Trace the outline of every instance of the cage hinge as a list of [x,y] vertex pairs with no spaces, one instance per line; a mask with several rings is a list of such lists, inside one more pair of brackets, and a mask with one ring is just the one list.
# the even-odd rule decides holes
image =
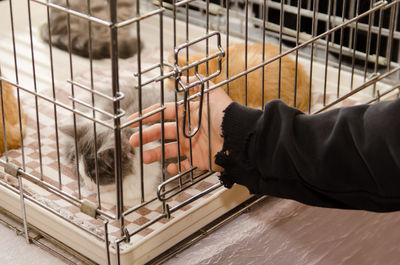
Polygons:
[[169,219],[171,218],[171,214],[169,205],[167,203],[165,206],[166,216],[166,218]]
[[10,163],[6,163],[4,166],[4,171],[9,174],[15,177],[18,177],[19,173],[18,170],[19,172],[20,167],[17,166],[17,165]]
[[125,227],[124,226],[123,233],[124,237],[125,235],[125,240],[124,238],[125,243],[130,243],[130,237],[128,229]]
[[98,206],[94,203],[87,200],[83,200],[81,204],[80,209],[81,212],[94,218],[96,218],[97,214],[97,212]]

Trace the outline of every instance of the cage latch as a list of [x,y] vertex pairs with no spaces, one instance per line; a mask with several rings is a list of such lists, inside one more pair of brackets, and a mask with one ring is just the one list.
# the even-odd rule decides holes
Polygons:
[[[173,67],[175,76],[175,87],[177,92],[184,92],[182,127],[184,137],[189,138],[193,137],[198,131],[200,129],[202,113],[204,91],[206,82],[221,74],[222,64],[222,60],[225,55],[225,52],[221,45],[221,36],[219,32],[212,32],[204,36],[183,44],[175,48],[174,55],[174,63]],[[218,52],[215,53],[197,61],[191,63],[187,62],[187,65],[183,66],[179,65],[178,55],[181,50],[190,48],[188,47],[202,41],[210,39],[212,37],[216,37]],[[195,128],[191,130],[190,115],[190,101],[191,103],[190,89],[198,86],[200,84],[199,93],[199,106],[197,124]],[[199,65],[215,59],[217,60],[218,68],[216,72],[209,74],[207,71],[207,76],[202,76],[199,72]],[[187,84],[182,82],[181,78],[185,72],[188,77],[189,75],[189,70],[194,68],[194,74],[197,78],[197,81]],[[197,96],[192,97],[196,98]]]
[[92,202],[91,202],[87,200],[83,200],[81,204],[80,209],[81,212],[94,218],[96,218],[97,214],[97,212],[98,206]]
[[128,230],[125,226],[123,229],[123,234],[125,237],[124,242],[126,243],[130,243],[130,235]]
[[10,163],[6,163],[4,166],[4,171],[9,174],[15,177],[18,177],[19,173],[18,170],[19,172],[20,167],[17,166],[17,165]]

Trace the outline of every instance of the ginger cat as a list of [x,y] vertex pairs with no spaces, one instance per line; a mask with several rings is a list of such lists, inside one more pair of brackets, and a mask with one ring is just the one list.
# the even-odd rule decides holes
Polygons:
[[[281,83],[280,98],[288,104],[294,107],[295,72],[296,62],[291,56],[283,56],[281,62]],[[264,104],[269,101],[278,98],[279,59],[274,61],[264,67]],[[247,105],[254,108],[261,108],[262,100],[262,68],[252,72],[247,75]],[[298,64],[297,71],[296,107],[303,111],[307,110],[309,98],[309,77],[307,73],[300,64]],[[234,44],[229,47],[229,77],[231,77],[245,71],[245,44]],[[245,105],[245,77],[243,76],[229,83],[229,96],[235,101]],[[247,70],[262,63],[262,44],[248,44]],[[265,60],[275,57],[279,54],[279,47],[268,42],[265,46]],[[221,73],[211,80],[216,84],[226,80],[226,55],[222,60],[222,66]],[[209,60],[209,75],[218,71],[218,57],[213,59]],[[189,65],[205,57],[203,54],[189,55]],[[198,66],[198,73],[206,77],[206,63],[203,63]],[[179,55],[178,60],[179,66],[186,66],[186,55]],[[194,67],[189,69],[189,75],[194,75],[195,71]],[[174,62],[173,54],[169,56],[168,62]],[[218,52],[209,52],[210,56]],[[227,91],[227,86],[223,85],[224,90]],[[182,76],[186,76],[186,71],[184,71]],[[172,81],[169,85],[173,87]]]
[[[13,90],[16,89],[9,84],[5,82],[0,81],[3,95],[3,102],[0,97],[0,104],[2,103],[4,104],[4,114],[3,115],[1,105],[0,106],[0,155],[5,151],[4,142],[4,137],[3,116],[4,116],[5,121],[6,134],[7,142],[7,150],[12,149],[20,147],[21,145],[19,121],[18,102]],[[25,137],[26,117],[23,112],[22,115],[23,137]]]

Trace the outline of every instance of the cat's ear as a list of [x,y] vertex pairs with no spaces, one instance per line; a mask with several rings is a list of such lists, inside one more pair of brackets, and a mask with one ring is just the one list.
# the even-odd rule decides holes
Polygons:
[[88,130],[87,126],[84,125],[76,126],[76,135],[75,132],[74,125],[72,124],[66,124],[59,126],[59,130],[63,133],[69,136],[75,138],[73,137],[79,138],[81,137],[88,132]]
[[112,140],[107,140],[109,141],[104,141],[98,149],[97,152],[99,155],[103,153],[113,151],[115,146],[114,145],[114,141]]
[[65,125],[63,125],[59,126],[59,130],[63,133],[71,137],[74,137],[75,133],[74,135],[74,126],[69,124]]

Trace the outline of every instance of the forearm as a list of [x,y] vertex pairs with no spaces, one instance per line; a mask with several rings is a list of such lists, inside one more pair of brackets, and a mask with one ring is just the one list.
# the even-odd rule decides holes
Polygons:
[[227,108],[223,122],[224,146],[225,155],[217,155],[216,161],[226,169],[221,178],[228,187],[235,183],[245,185],[252,193],[273,195],[278,197],[294,199],[307,204],[328,207],[363,209],[375,211],[390,211],[400,209],[400,134],[400,120],[396,118],[400,110],[400,102],[398,100],[371,105],[364,105],[339,109],[316,115],[306,115],[295,109],[289,107],[280,101],[272,101],[265,106],[265,111],[253,110],[234,104]]

